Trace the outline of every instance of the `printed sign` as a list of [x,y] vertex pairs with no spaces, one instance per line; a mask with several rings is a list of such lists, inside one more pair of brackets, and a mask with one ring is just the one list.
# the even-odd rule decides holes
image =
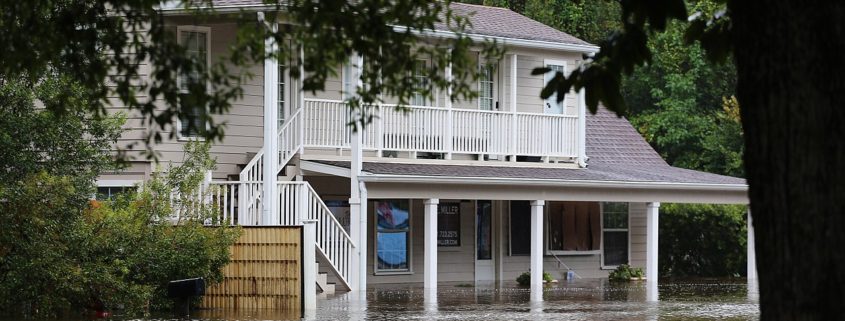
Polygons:
[[438,207],[438,246],[445,247],[456,247],[460,246],[460,203],[441,203]]

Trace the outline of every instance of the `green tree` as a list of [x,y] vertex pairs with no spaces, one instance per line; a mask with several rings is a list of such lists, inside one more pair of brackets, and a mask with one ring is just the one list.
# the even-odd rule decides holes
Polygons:
[[[845,147],[840,143],[845,137],[840,127],[845,118],[841,107],[845,102],[841,93],[845,91],[845,64],[837,57],[845,48],[845,30],[838,25],[845,16],[845,2],[801,2],[795,1],[725,0],[716,2],[718,9],[690,14],[683,0],[648,1],[644,0],[622,0],[620,19],[623,28],[600,43],[600,50],[584,68],[575,71],[568,76],[558,73],[540,94],[546,98],[557,92],[560,99],[572,89],[586,88],[586,104],[593,113],[600,103],[621,115],[626,113],[627,107],[620,91],[623,77],[651,60],[653,52],[648,48],[648,39],[664,31],[671,21],[690,21],[684,34],[689,43],[700,42],[711,61],[720,62],[732,57],[737,71],[736,97],[740,107],[745,151],[743,155],[755,231],[757,262],[759,267],[761,316],[762,320],[826,320],[839,318],[845,311],[840,298],[840,289],[845,283],[845,276],[834,272],[845,262],[845,234],[839,232],[845,223],[841,210],[845,204]],[[534,71],[539,74],[550,72],[545,67]]]
[[[121,197],[117,201],[91,202],[95,179],[104,170],[114,168],[109,146],[118,138],[122,119],[112,117],[99,118],[91,116],[87,104],[91,102],[82,89],[64,77],[58,76],[34,84],[25,80],[0,82],[0,197],[0,216],[4,229],[0,239],[0,314],[19,314],[39,316],[63,315],[85,309],[124,309],[131,313],[144,310],[148,302],[155,308],[166,307],[168,303],[163,294],[164,285],[170,280],[191,277],[204,277],[212,282],[220,278],[220,270],[229,260],[228,248],[234,241],[239,230],[227,228],[208,229],[202,223],[217,221],[215,207],[202,205],[194,196],[205,172],[214,166],[208,155],[208,145],[189,144],[185,164],[156,175],[135,193]],[[66,104],[63,113],[35,106],[36,100],[41,105]],[[183,218],[174,226],[169,219],[176,208]],[[170,200],[173,190],[179,191],[178,207],[172,206]]]
[[746,265],[746,234],[745,207],[703,204],[662,204],[660,210],[660,238],[659,249],[660,275],[672,277],[716,277],[745,275]]

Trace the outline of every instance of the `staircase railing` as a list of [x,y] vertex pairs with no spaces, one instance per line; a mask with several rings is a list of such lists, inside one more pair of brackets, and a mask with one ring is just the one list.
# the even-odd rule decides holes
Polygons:
[[290,116],[280,128],[278,133],[279,169],[283,168],[303,146],[303,132],[302,109],[300,108]]
[[303,219],[312,219],[317,220],[316,233],[316,247],[319,253],[325,260],[342,285],[349,289],[349,281],[352,273],[353,257],[356,246],[343,226],[335,217],[313,188],[306,182],[295,182],[278,182],[279,189],[281,223],[288,225],[299,225]]

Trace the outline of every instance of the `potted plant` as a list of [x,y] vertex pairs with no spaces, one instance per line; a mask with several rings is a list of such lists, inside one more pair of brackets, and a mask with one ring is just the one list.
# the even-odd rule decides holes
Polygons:
[[633,268],[626,264],[623,264],[618,266],[615,270],[611,271],[609,275],[609,281],[624,281],[645,280],[644,273],[642,268]]

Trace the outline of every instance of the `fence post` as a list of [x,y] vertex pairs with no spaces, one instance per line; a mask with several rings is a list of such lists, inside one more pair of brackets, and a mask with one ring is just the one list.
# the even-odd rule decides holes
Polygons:
[[303,306],[306,311],[316,309],[316,277],[317,273],[316,266],[315,244],[316,240],[316,226],[317,220],[307,219],[302,221],[303,227],[302,247],[303,249],[302,255],[303,283]]

